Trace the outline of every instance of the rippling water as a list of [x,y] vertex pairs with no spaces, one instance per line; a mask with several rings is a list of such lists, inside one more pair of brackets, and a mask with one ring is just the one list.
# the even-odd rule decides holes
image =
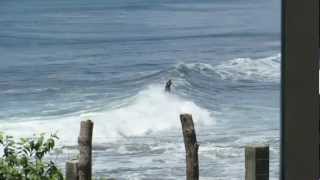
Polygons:
[[[185,156],[179,117],[180,113],[192,113],[200,145],[199,154],[201,179],[244,179],[244,145],[256,143],[270,144],[271,162],[271,179],[277,179],[279,162],[280,42],[280,1],[244,0],[152,0],[148,1],[136,0],[71,0],[67,1],[59,0],[52,1],[44,0],[6,0],[0,2],[0,52],[1,56],[0,77],[0,130],[16,136],[22,136],[42,132],[57,132],[61,138],[59,144],[63,154],[53,155],[62,167],[65,160],[73,157],[76,151],[72,146],[76,144],[80,120],[90,118],[95,122],[94,133],[94,175],[113,177],[121,179],[183,179],[185,174]],[[169,79],[173,79],[173,92],[169,94],[163,92],[165,82]]]

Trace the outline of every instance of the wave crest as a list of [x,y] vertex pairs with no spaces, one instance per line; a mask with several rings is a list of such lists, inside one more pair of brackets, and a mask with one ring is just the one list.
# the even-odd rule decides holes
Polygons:
[[245,81],[271,82],[278,82],[280,79],[280,64],[281,54],[276,55],[264,58],[255,59],[249,58],[239,58],[226,61],[218,65],[214,65],[203,63],[191,63],[185,64],[181,63],[176,66],[176,70],[180,73],[179,76],[184,77],[192,73],[199,73],[204,76],[218,79],[222,80]]

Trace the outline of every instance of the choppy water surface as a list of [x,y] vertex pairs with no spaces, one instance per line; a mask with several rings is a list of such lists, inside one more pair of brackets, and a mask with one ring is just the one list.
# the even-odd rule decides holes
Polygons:
[[[69,146],[75,145],[79,128],[79,121],[89,118],[95,122],[94,133],[94,173],[99,176],[106,176],[121,179],[184,179],[185,171],[185,156],[179,114],[192,112],[200,145],[199,154],[201,179],[244,179],[244,146],[248,144],[261,143],[270,144],[271,168],[270,179],[277,179],[279,162],[280,42],[280,2],[276,0],[267,1],[257,0],[190,0],[186,1],[174,0],[152,0],[148,1],[132,0],[96,0],[92,1],[84,0],[56,1],[40,0],[6,0],[0,2],[0,113],[1,131],[17,136],[22,136],[42,132],[58,132],[63,154],[53,156],[63,168],[65,159],[74,157],[75,149]],[[172,94],[163,93],[165,81],[172,78],[174,84]]]

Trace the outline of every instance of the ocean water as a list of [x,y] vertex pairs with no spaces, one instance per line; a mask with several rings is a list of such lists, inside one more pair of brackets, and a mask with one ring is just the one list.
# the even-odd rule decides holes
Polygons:
[[[280,82],[280,0],[147,0],[67,0],[1,0],[0,8],[0,131],[19,137],[44,132],[56,132],[60,138],[58,146],[61,150],[59,154],[51,154],[63,169],[65,160],[75,156],[80,120],[90,119],[94,121],[94,175],[121,179],[185,179],[185,155],[179,113],[191,113],[194,119],[199,146],[200,173],[201,179],[220,180],[244,179],[244,146],[248,144],[262,143],[270,145],[270,179],[277,179],[279,175]],[[173,80],[172,94],[164,93],[164,84],[169,79]]]

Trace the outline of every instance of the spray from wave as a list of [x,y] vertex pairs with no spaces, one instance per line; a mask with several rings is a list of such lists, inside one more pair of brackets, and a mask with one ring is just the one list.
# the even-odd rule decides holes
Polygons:
[[[94,131],[94,143],[101,143],[124,137],[137,136],[145,135],[154,131],[158,131],[170,129],[176,129],[180,128],[179,114],[184,113],[192,113],[195,122],[199,125],[202,124],[212,124],[213,122],[212,116],[207,110],[200,107],[190,100],[183,99],[174,94],[165,93],[162,86],[156,85],[152,85],[140,92],[126,104],[116,108],[107,110],[102,112],[82,114],[80,117],[68,117],[43,121],[27,121],[15,123],[4,123],[0,129],[5,131],[7,133],[17,136],[22,136],[31,135],[31,133],[53,132],[57,131],[63,144],[75,144],[79,129],[79,121],[82,120],[89,119],[93,120],[95,124]],[[21,129],[25,129],[25,131],[21,131]]]

